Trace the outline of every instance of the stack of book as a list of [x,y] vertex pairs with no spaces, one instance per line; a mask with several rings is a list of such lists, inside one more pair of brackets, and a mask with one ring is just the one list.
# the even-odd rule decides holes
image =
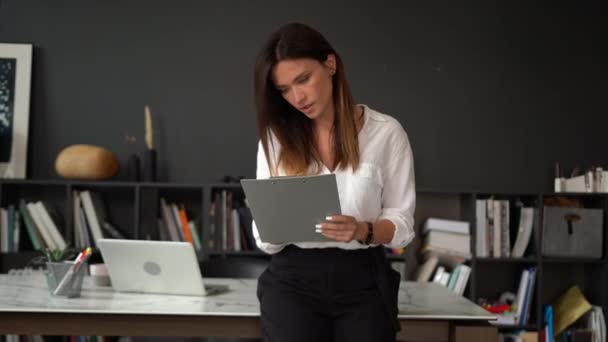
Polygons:
[[471,270],[469,266],[464,264],[470,257],[470,228],[468,222],[435,218],[428,218],[425,222],[422,228],[424,242],[422,246],[420,255],[422,262],[415,275],[415,280],[421,282],[426,282],[430,281],[438,283],[447,287],[462,296],[467,285]]
[[452,257],[455,259],[465,260],[470,258],[470,228],[469,222],[436,218],[428,218],[425,222],[422,229],[423,241],[421,252],[423,254],[433,254],[443,256]]

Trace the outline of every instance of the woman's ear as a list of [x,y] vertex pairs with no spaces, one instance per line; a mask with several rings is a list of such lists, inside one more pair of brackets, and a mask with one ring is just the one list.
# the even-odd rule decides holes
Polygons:
[[336,70],[336,58],[334,54],[328,54],[328,55],[324,63],[329,72],[332,76],[335,74]]

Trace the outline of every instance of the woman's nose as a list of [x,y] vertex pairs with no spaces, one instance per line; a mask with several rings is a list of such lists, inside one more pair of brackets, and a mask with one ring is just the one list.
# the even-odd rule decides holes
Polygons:
[[293,95],[294,103],[297,105],[304,104],[304,102],[306,99],[306,97],[304,93],[301,89],[297,89],[295,86],[292,91]]

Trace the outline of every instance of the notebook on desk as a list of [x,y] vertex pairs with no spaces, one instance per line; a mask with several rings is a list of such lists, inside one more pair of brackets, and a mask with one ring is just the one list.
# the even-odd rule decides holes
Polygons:
[[290,177],[279,177],[267,179],[242,179],[241,183],[262,241],[270,243],[283,243],[333,241],[319,233],[315,232],[315,225],[323,222],[328,215],[341,215],[341,209],[335,174],[325,174],[327,175]]
[[200,270],[197,258],[192,244],[187,242],[113,239],[99,239],[97,243],[107,268],[114,290],[122,292],[131,292],[165,294],[202,296],[220,293],[228,290],[227,286],[205,285]]

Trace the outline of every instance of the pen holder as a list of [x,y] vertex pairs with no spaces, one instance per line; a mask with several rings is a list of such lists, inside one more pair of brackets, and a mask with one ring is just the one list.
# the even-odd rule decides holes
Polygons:
[[65,262],[47,262],[47,270],[46,274],[49,293],[52,295],[63,296],[70,298],[80,297],[83,279],[87,269],[87,263],[82,263],[77,271],[73,273],[71,277],[62,287],[58,293],[54,293],[56,289],[68,272],[74,265],[73,263]]

